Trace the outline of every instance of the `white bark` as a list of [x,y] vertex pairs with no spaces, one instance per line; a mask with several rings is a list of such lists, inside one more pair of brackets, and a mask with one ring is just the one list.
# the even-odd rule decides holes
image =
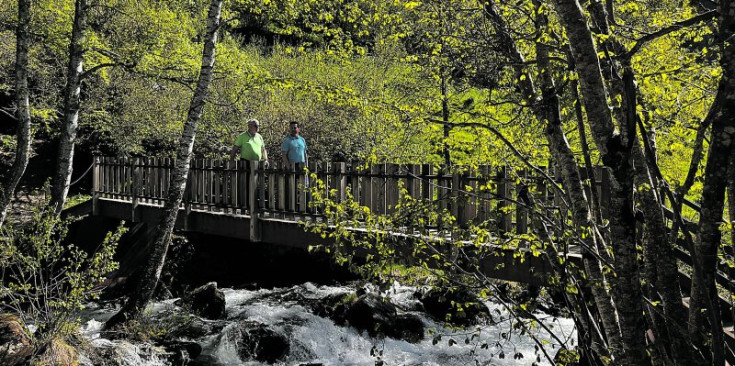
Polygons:
[[28,165],[31,143],[31,124],[28,79],[28,52],[30,40],[29,28],[31,17],[31,0],[18,0],[18,23],[16,33],[16,63],[15,67],[17,135],[17,142],[15,158],[8,181],[3,186],[0,195],[0,229],[6,218],[8,208],[16,188]]
[[168,193],[168,198],[158,225],[155,229],[149,260],[140,277],[137,289],[120,312],[108,321],[107,326],[113,326],[121,322],[137,317],[144,309],[150,301],[160,278],[179,208],[182,201],[189,171],[189,167],[198,124],[200,120],[212,79],[215,60],[215,51],[222,7],[222,0],[212,0],[209,10],[200,75],[189,109],[183,132],[180,138],[171,184]]
[[69,50],[69,61],[67,69],[67,82],[64,92],[64,104],[62,126],[58,152],[56,170],[52,184],[50,205],[57,215],[61,213],[67,196],[71,180],[74,149],[77,132],[80,103],[81,79],[83,71],[84,44],[86,40],[86,36],[88,9],[87,0],[75,0],[75,13]]

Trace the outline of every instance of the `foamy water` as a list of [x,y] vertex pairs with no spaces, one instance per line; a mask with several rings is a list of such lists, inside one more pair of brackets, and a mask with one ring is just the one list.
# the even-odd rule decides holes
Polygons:
[[[519,330],[512,331],[507,311],[501,305],[486,303],[495,320],[505,319],[496,324],[476,326],[458,330],[447,329],[420,313],[416,313],[434,334],[427,334],[424,340],[415,344],[390,338],[374,339],[352,328],[336,325],[332,320],[314,315],[296,301],[283,301],[272,295],[297,289],[307,299],[320,299],[332,294],[345,293],[355,290],[344,286],[318,286],[308,283],[297,287],[255,291],[224,289],[228,323],[222,333],[227,335],[227,330],[243,320],[254,321],[268,325],[270,329],[286,336],[291,345],[289,354],[278,365],[298,365],[306,363],[317,363],[325,365],[376,365],[376,361],[381,360],[386,365],[428,365],[443,366],[466,365],[549,365],[544,355],[537,351],[536,344],[528,334],[521,335]],[[107,347],[120,347],[120,352],[132,354],[123,357],[144,366],[158,366],[164,364],[160,357],[135,358],[136,347],[126,342],[111,342],[98,337],[102,322],[111,315],[110,311],[90,310],[83,328],[84,333],[97,345]],[[256,361],[239,359],[236,346],[227,336],[214,335],[194,340],[203,346],[203,355],[210,355],[217,365],[228,366],[251,365],[265,365]],[[558,338],[569,342],[568,346],[573,346],[575,335],[572,319],[556,318],[537,313],[538,318],[551,327]],[[415,301],[412,295],[416,288],[397,285],[385,295],[400,307],[410,309]],[[539,339],[550,343],[546,347],[551,358],[559,348],[550,335],[540,330],[531,330]],[[156,304],[149,310],[153,313],[174,307],[171,301]],[[441,340],[434,344],[433,339],[437,334],[441,334]],[[513,358],[518,353],[523,355],[522,359]]]

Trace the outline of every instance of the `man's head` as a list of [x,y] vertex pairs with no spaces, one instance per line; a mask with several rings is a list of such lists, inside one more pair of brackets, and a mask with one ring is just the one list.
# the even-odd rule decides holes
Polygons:
[[289,123],[289,131],[290,135],[295,136],[297,136],[300,132],[300,128],[298,122],[293,121]]
[[252,134],[257,133],[257,132],[259,128],[259,121],[256,119],[250,119],[247,121],[248,127],[248,131]]

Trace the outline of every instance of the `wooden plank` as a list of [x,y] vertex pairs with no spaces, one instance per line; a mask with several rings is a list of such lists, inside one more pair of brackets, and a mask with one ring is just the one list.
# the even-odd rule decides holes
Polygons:
[[352,196],[354,201],[359,203],[361,194],[360,189],[360,177],[359,172],[357,168],[357,164],[351,163],[347,165],[346,173],[349,177],[349,183],[350,193]]
[[230,209],[230,213],[235,214],[237,206],[237,164],[235,160],[231,159],[227,160],[228,182],[228,189],[229,193],[228,198],[228,205]]
[[277,178],[276,170],[274,165],[269,165],[267,178],[268,178],[267,184],[268,196],[268,204],[267,206],[270,211],[275,211],[277,208],[276,204],[277,190],[276,184]]
[[346,186],[346,179],[345,174],[347,168],[345,162],[338,162],[334,163],[331,163],[332,177],[333,178],[329,189],[333,189],[337,192],[335,197],[337,202],[341,202],[345,200]]
[[132,163],[133,164],[132,181],[131,196],[132,194],[131,213],[131,222],[136,222],[136,212],[138,204],[139,194],[140,194],[139,189],[141,182],[141,177],[139,163],[140,163],[138,158],[135,158]]
[[[528,233],[528,208],[520,204],[516,204],[516,233]],[[526,178],[528,174],[526,170],[521,170],[519,174],[522,183],[516,186],[516,201],[522,203],[525,201],[520,196],[529,194],[529,189],[526,182]]]
[[190,201],[192,208],[195,208],[198,202],[199,172],[199,159],[192,159],[190,170],[190,179],[189,179],[191,186],[189,187],[190,195]]
[[238,165],[239,183],[238,185],[240,194],[239,195],[240,200],[241,214],[249,213],[250,205],[250,199],[248,187],[249,185],[249,175],[250,167],[246,160],[239,160]]
[[258,161],[248,161],[249,180],[248,194],[250,211],[250,242],[261,242],[261,234],[259,220],[259,206],[257,202],[257,190],[259,185],[258,182]]
[[288,201],[288,211],[292,213],[296,211],[297,191],[298,192],[297,186],[296,169],[295,164],[289,164],[285,167],[287,168],[287,173],[288,185],[287,189]]
[[372,211],[377,214],[385,214],[385,177],[384,179],[385,164],[375,164],[371,166],[372,184],[372,200],[370,204],[371,210]]
[[473,169],[470,171],[465,173],[464,177],[464,185],[461,189],[468,191],[468,194],[466,194],[466,198],[464,201],[464,216],[467,224],[474,222],[477,216],[478,200],[478,192],[477,188],[478,184],[477,177],[477,171]]
[[461,174],[456,168],[451,171],[451,198],[449,202],[449,206],[451,214],[456,220],[456,225],[463,227],[466,225],[464,214],[464,210],[460,208],[461,201],[460,203],[461,196],[460,192],[462,183]]
[[499,217],[498,227],[501,232],[508,232],[511,230],[512,222],[512,216],[507,211],[510,206],[510,201],[506,200],[511,197],[511,185],[508,179],[507,167],[503,167],[498,170],[497,177],[498,181],[497,190],[498,202],[496,207]]
[[373,186],[372,181],[372,171],[373,167],[369,167],[360,171],[361,179],[360,205],[368,208],[372,211],[373,210],[372,201],[373,190],[372,189]]
[[100,156],[93,156],[92,185],[92,215],[98,215],[99,211],[99,201],[100,179]]
[[385,182],[385,193],[386,197],[385,210],[386,213],[391,213],[395,212],[395,207],[398,203],[399,199],[398,184],[398,180],[396,177],[400,172],[400,166],[396,164],[386,164],[385,169],[386,178]]
[[278,217],[285,218],[285,212],[287,209],[286,199],[287,195],[286,189],[287,175],[287,168],[282,162],[277,160],[277,165],[279,174],[277,174],[277,188],[278,192],[277,199],[277,209],[281,213]]
[[213,191],[213,198],[212,202],[214,205],[215,211],[219,211],[223,202],[221,197],[222,193],[221,189],[222,181],[222,172],[221,159],[212,159],[213,167],[212,173]]

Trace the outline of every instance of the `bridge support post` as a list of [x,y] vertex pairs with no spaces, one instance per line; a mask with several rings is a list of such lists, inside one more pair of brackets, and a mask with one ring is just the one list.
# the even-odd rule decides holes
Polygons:
[[259,161],[250,161],[249,181],[248,190],[248,194],[250,210],[250,242],[261,242],[261,231],[259,219],[258,188],[258,173]]

